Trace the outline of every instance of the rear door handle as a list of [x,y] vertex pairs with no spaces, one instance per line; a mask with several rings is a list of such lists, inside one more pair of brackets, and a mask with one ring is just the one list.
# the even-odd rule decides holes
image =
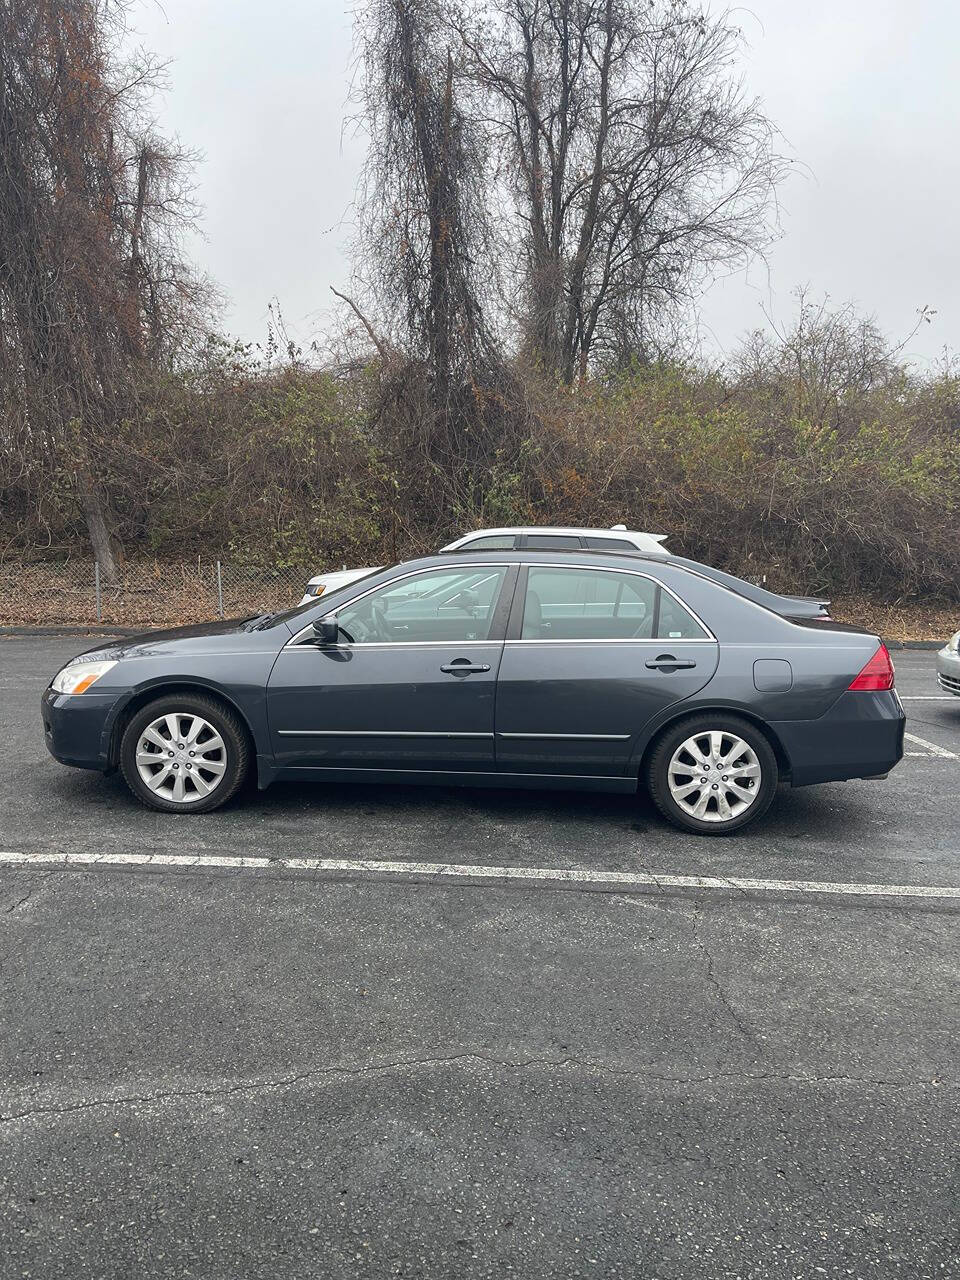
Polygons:
[[487,664],[478,664],[462,657],[440,667],[441,672],[458,676],[489,672],[491,667]]
[[670,654],[660,654],[655,659],[647,661],[645,665],[649,669],[654,669],[667,672],[683,669],[691,669],[696,666],[696,662],[692,660],[681,660]]

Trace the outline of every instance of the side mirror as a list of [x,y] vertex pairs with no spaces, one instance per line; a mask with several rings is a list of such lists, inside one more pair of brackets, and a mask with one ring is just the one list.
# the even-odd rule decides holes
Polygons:
[[326,645],[332,645],[337,643],[339,636],[340,630],[336,615],[328,615],[314,622],[312,628],[320,643]]

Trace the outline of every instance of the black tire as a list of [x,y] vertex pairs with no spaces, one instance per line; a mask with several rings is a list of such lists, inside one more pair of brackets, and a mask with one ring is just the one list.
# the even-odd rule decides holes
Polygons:
[[[250,765],[251,751],[246,730],[236,713],[216,699],[200,694],[174,694],[158,698],[135,713],[123,732],[120,749],[120,769],[129,788],[146,806],[162,811],[181,814],[199,814],[219,808],[231,799],[243,783]],[[198,796],[192,780],[183,784],[192,788],[192,799],[177,801],[151,789],[140,775],[136,757],[141,736],[151,723],[168,715],[202,718],[223,740],[223,752],[218,751],[217,764],[223,763],[226,767],[207,795]],[[211,786],[213,775],[208,771],[202,781]],[[159,752],[158,763],[165,764],[164,753]],[[178,744],[171,743],[179,760]],[[195,759],[190,765],[191,773],[197,766]],[[154,774],[161,772],[158,764]]]
[[[665,730],[654,746],[647,765],[647,785],[653,802],[664,817],[680,829],[704,835],[717,836],[732,834],[758,819],[767,811],[775,796],[779,780],[777,759],[768,739],[756,725],[735,715],[706,713],[688,718]],[[687,812],[671,793],[669,778],[670,765],[675,753],[689,739],[713,732],[742,739],[754,754],[760,767],[759,784],[754,787],[751,779],[743,779],[738,785],[756,792],[755,798],[740,812],[729,818],[700,819]],[[698,799],[704,792],[722,790],[722,780],[712,783],[708,765],[701,776],[693,780],[695,784],[706,778],[705,786],[690,794]],[[707,798],[708,811],[719,814],[719,801]]]

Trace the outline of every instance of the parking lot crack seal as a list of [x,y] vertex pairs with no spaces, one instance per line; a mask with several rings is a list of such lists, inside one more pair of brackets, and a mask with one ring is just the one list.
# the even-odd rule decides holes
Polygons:
[[454,1055],[401,1060],[354,1067],[344,1066],[318,1067],[276,1080],[264,1079],[204,1088],[159,1090],[152,1093],[122,1095],[32,1108],[0,1115],[0,1127],[24,1121],[71,1115],[97,1109],[138,1106],[169,1102],[224,1099],[245,1094],[256,1094],[292,1088],[316,1080],[340,1077],[355,1078],[435,1067],[445,1067],[464,1062],[474,1062],[509,1070],[577,1068],[616,1078],[623,1078],[656,1085],[703,1086],[733,1082],[748,1083],[779,1082],[815,1086],[846,1085],[893,1089],[953,1088],[958,1083],[934,1078],[919,1080],[880,1079],[849,1076],[816,1076],[778,1072],[756,1073],[738,1071],[686,1076],[660,1074],[569,1056],[561,1058],[535,1057],[523,1059],[503,1059],[476,1052],[466,1052]]
[[692,934],[694,942],[703,956],[708,982],[715,992],[718,1000],[742,1036],[759,1048],[759,1043],[755,1034],[747,1025],[731,1003],[727,994],[716,975],[712,955],[702,937],[702,914],[699,900],[692,903]]
[[10,915],[15,914],[29,903],[44,889],[47,883],[56,873],[51,871],[39,877],[39,882],[31,887],[26,894],[10,906],[6,908],[5,914]]

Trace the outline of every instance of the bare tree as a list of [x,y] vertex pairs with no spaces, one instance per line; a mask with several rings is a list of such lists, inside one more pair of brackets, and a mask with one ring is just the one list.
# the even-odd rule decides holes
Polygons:
[[918,310],[916,321],[906,336],[897,343],[884,334],[873,317],[861,315],[852,304],[832,305],[828,298],[813,300],[806,289],[795,290],[796,308],[790,324],[783,326],[767,314],[768,328],[748,334],[732,362],[732,370],[739,393],[765,396],[771,406],[768,415],[772,420],[801,421],[820,429],[850,432],[860,426],[865,415],[877,412],[878,394],[903,398],[911,375],[903,353],[920,326],[930,323],[935,312],[926,306]]
[[361,203],[360,267],[381,318],[393,329],[399,324],[403,346],[430,368],[435,406],[445,410],[454,386],[474,377],[491,355],[492,345],[483,317],[478,273],[488,268],[484,188],[484,156],[475,122],[464,112],[460,99],[461,82],[451,46],[453,34],[440,0],[371,0],[357,16],[357,45],[362,67],[358,93],[370,142]]
[[145,57],[121,58],[125,4],[113,0],[0,0],[0,382],[4,447],[21,450],[25,465],[46,470],[49,480],[72,491],[85,521],[93,549],[110,578],[116,575],[117,542],[103,478],[123,419],[135,410],[138,382],[185,341],[205,300],[202,286],[191,274],[180,251],[179,231],[189,214],[189,157],[156,135],[145,107],[162,69]]
[[491,0],[458,25],[471,75],[488,100],[488,127],[519,217],[520,234],[511,237],[525,285],[524,338],[537,359],[568,382],[585,373],[591,360],[617,361],[647,354],[662,325],[677,315],[712,269],[741,263],[769,241],[771,196],[786,164],[775,150],[775,133],[757,102],[749,100],[730,70],[741,41],[725,14],[716,19],[680,0]]

